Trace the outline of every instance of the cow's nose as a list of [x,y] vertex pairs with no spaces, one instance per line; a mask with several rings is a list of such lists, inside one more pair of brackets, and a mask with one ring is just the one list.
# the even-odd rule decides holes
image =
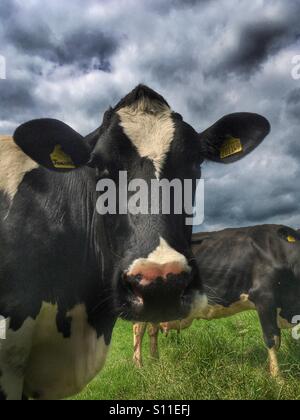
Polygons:
[[132,278],[136,281],[138,280],[139,285],[144,287],[151,284],[159,279],[165,280],[170,276],[178,276],[183,273],[187,271],[185,266],[184,268],[180,262],[172,262],[161,264],[150,262],[141,262],[135,265],[131,271],[127,273],[127,278]]
[[120,286],[127,296],[124,300],[130,302],[130,307],[134,314],[133,318],[137,320],[152,322],[166,321],[176,319],[180,316],[186,313],[185,297],[193,279],[193,275],[192,268],[189,264],[187,258],[169,245],[165,240],[161,238],[159,246],[146,258],[140,258],[135,260],[124,274]]
[[125,284],[135,296],[139,304],[152,306],[153,310],[159,303],[162,305],[168,301],[170,305],[170,301],[176,302],[188,287],[191,280],[191,269],[177,261],[160,264],[147,261],[141,261],[137,264],[135,264],[134,269],[126,273],[124,277]]
[[126,277],[139,278],[139,286],[147,286],[159,279],[166,279],[169,275],[177,276],[184,274],[191,274],[191,269],[185,256],[174,249],[162,238],[160,238],[160,245],[146,258],[140,258],[134,261],[126,273]]

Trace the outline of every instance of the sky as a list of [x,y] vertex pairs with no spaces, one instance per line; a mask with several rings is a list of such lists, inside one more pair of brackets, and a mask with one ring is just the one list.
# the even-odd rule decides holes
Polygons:
[[272,132],[263,144],[248,157],[233,165],[203,164],[203,175],[205,182],[205,222],[201,230],[218,230],[227,227],[244,226],[269,223],[286,224],[300,229],[300,79],[292,77],[293,57],[300,55],[300,0],[154,0],[52,0],[47,2],[40,0],[0,0],[0,55],[6,58],[6,80],[0,80],[0,134],[11,134],[19,124],[34,118],[45,117],[58,118],[69,124],[83,134],[88,134],[101,124],[103,112],[140,83],[146,84],[163,95],[175,111],[181,113],[186,121],[200,132],[227,113],[244,111],[261,113],[271,121]]

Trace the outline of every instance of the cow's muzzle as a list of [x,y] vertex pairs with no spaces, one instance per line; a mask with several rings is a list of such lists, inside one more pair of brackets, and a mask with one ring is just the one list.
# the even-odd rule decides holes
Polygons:
[[119,282],[119,300],[120,316],[125,319],[132,321],[147,322],[159,322],[185,318],[190,312],[196,290],[199,290],[198,286],[198,282],[195,277],[193,271],[189,272],[175,273],[170,273],[164,276],[152,278],[151,280],[144,278],[142,274],[134,275],[123,274]]

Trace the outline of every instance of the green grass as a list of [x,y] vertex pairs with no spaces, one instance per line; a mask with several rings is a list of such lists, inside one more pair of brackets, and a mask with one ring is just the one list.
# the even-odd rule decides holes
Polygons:
[[179,341],[175,332],[167,338],[161,335],[159,339],[161,357],[159,362],[150,360],[148,336],[144,341],[144,368],[139,370],[133,366],[132,359],[133,350],[132,339],[132,324],[121,321],[118,322],[114,332],[111,350],[106,366],[99,376],[75,399],[80,400],[119,399],[123,400],[132,399],[136,400],[155,399],[179,400],[194,399],[249,399],[253,400],[270,399],[300,399],[300,342],[293,341],[290,330],[283,334],[283,343],[279,359],[285,381],[281,385],[269,378],[267,366],[267,353],[261,338],[262,333],[255,313],[245,313],[236,317],[210,322],[198,321],[189,329],[182,332]]

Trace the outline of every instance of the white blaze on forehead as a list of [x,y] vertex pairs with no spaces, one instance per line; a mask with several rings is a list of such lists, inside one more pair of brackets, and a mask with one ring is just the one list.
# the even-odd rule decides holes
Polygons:
[[26,173],[31,171],[36,168],[38,168],[38,164],[32,160],[26,155],[22,151],[13,141],[12,137],[8,136],[0,136],[0,190],[4,192],[8,195],[11,200],[13,199],[17,191],[19,186],[23,179]]
[[177,267],[180,267],[182,272],[190,272],[191,269],[185,256],[176,251],[174,248],[170,247],[168,243],[162,238],[160,238],[160,243],[158,247],[146,258],[140,258],[133,262],[128,271],[128,275],[131,275],[131,273],[135,273],[136,270],[145,267],[150,264],[155,264],[161,266],[172,264],[176,264]]
[[144,98],[138,101],[134,104],[130,106],[124,107],[117,112],[120,118],[122,127],[126,135],[131,141],[136,148],[140,156],[150,159],[154,164],[156,172],[156,177],[159,178],[168,152],[169,152],[174,136],[175,130],[175,125],[172,116],[172,111],[167,105],[155,100]]

